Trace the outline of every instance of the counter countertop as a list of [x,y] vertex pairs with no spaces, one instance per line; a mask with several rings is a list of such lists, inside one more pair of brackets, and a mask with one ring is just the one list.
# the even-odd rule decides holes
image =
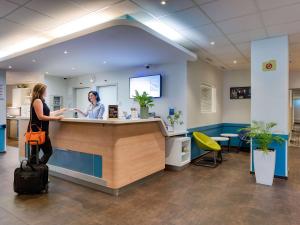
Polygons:
[[[69,122],[88,123],[107,124],[125,124],[140,123],[155,122],[159,122],[161,126],[162,131],[164,135],[169,137],[181,135],[184,135],[188,132],[183,130],[181,131],[168,132],[166,127],[162,119],[160,118],[139,119],[134,120],[114,119],[101,120],[97,119],[93,119],[75,118],[65,118],[59,121],[62,122]],[[29,118],[27,117],[18,117],[13,119],[25,120],[29,120]]]
[[[65,118],[59,121],[64,122],[70,122],[87,123],[91,123],[110,124],[121,124],[136,123],[155,122],[164,122],[159,118],[140,119],[133,120],[117,119],[106,119],[108,120],[94,119],[76,118]],[[17,119],[24,120],[29,120],[29,118],[27,117],[20,117]]]

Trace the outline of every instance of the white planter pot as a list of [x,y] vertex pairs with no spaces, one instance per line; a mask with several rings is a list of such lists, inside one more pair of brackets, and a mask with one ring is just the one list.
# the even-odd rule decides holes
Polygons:
[[261,149],[254,150],[254,164],[256,180],[256,183],[272,186],[274,176],[275,168],[275,164],[276,152],[274,151],[269,151],[268,153],[264,153]]

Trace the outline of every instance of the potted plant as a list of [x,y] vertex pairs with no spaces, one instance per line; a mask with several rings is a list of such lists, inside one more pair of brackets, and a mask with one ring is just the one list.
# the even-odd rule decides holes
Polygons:
[[135,91],[136,95],[134,96],[134,100],[139,103],[140,107],[140,118],[143,119],[147,119],[149,116],[149,107],[153,107],[154,105],[152,97],[150,96],[145,92],[144,91],[142,95],[141,96],[137,90]]
[[182,125],[183,123],[184,122],[180,120],[180,118],[182,114],[182,112],[180,111],[176,112],[174,112],[174,115],[169,115],[167,118],[169,122],[168,131],[173,132],[174,130],[174,126],[175,124],[179,124]]
[[276,151],[269,146],[274,142],[280,144],[284,142],[283,138],[277,135],[273,135],[271,131],[277,124],[273,122],[268,123],[256,121],[253,121],[251,127],[242,129],[247,131],[247,136],[250,137],[257,147],[253,152],[254,156],[254,164],[256,180],[256,183],[258,183],[271,186],[273,182],[275,167]]

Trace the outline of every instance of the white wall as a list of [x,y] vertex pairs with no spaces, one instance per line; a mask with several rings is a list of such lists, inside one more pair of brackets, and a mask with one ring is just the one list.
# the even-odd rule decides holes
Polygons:
[[44,81],[47,86],[47,97],[46,101],[48,105],[50,105],[49,98],[54,95],[59,96],[63,96],[63,106],[66,107],[67,87],[68,81],[61,77],[47,75],[44,77]]
[[6,80],[7,78],[7,85],[21,84],[26,83],[24,84],[33,83],[39,83],[39,82],[43,83],[44,81],[44,75],[39,73],[20,72],[19,72],[7,71]]
[[[188,128],[192,128],[207,125],[213,124],[222,123],[222,117],[223,83],[223,73],[215,67],[200,60],[194,62],[188,62],[187,89],[187,96],[188,118]],[[200,85],[204,83],[205,84],[209,84],[215,87],[217,96],[216,113],[200,113]]]
[[224,72],[223,83],[223,117],[222,119],[224,123],[251,123],[251,99],[230,99],[230,87],[244,87],[251,86],[251,74],[250,70],[239,70],[237,71],[228,71]]
[[187,124],[186,89],[187,64],[183,61],[182,63],[168,64],[153,66],[149,69],[138,67],[120,71],[114,71],[101,74],[96,74],[96,80],[94,84],[90,83],[90,76],[81,76],[73,78],[69,78],[67,81],[68,85],[67,102],[67,107],[73,107],[73,88],[80,87],[86,87],[90,86],[94,90],[96,86],[100,86],[106,84],[118,84],[118,102],[120,111],[126,111],[130,113],[130,107],[138,107],[138,104],[129,98],[129,77],[143,75],[162,74],[163,77],[162,98],[158,98],[154,99],[155,106],[149,110],[154,112],[165,120],[168,114],[169,107],[175,107],[176,110],[181,110],[183,113],[183,118],[184,123],[179,129],[185,129]]
[[[280,37],[272,38],[261,40],[251,42],[251,87],[252,91],[251,110],[251,119],[253,120],[271,122],[276,122],[277,125],[275,133],[288,134],[289,131],[288,126],[288,117],[289,113],[288,109],[289,99],[289,55],[288,36],[284,36]],[[272,59],[277,60],[277,70],[265,72],[262,69],[262,63]]]
[[0,71],[0,85],[3,90],[2,89],[3,93],[3,97],[2,99],[0,95],[0,125],[2,124],[6,124],[6,75],[5,71],[1,70]]

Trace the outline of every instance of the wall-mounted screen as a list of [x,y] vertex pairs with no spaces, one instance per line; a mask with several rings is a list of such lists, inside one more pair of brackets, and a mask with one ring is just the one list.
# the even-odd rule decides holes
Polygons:
[[137,90],[141,95],[144,91],[152,97],[155,98],[161,97],[161,93],[162,79],[161,75],[149,75],[151,76],[134,77],[130,78],[129,82],[130,84],[130,98],[133,98],[135,95],[135,91]]

